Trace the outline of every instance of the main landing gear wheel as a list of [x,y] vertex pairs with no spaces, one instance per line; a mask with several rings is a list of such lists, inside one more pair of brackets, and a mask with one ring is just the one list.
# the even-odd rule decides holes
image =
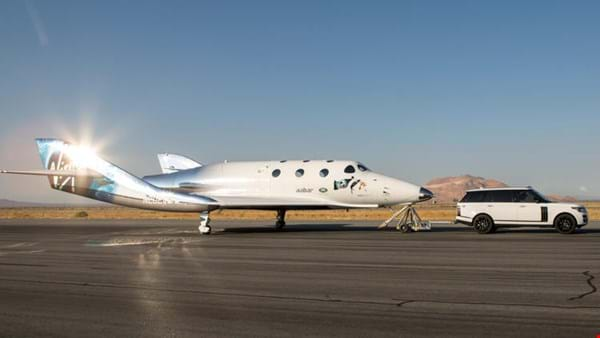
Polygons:
[[410,226],[408,225],[410,224],[402,224],[400,227],[400,231],[403,233],[407,233],[412,232],[412,230]]
[[494,232],[495,228],[493,221],[489,216],[485,215],[478,215],[473,221],[473,228],[480,234],[488,234]]
[[557,230],[562,234],[573,234],[577,229],[577,223],[575,219],[570,215],[561,215],[556,218],[555,223],[554,223]]
[[275,225],[275,228],[278,230],[282,229],[285,225],[285,221],[277,221]]
[[208,225],[210,221],[209,214],[208,212],[202,212],[200,215],[200,224],[198,228],[200,233],[203,235],[209,235],[211,232],[211,227]]
[[280,230],[286,225],[285,220],[285,216],[286,210],[278,210],[277,213],[277,220],[275,224],[275,228],[276,230]]

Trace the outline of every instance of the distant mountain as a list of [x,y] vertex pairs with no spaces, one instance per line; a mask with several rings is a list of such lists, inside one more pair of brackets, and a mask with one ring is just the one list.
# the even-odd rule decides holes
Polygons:
[[507,187],[508,185],[500,181],[491,179],[486,179],[482,177],[478,177],[469,175],[464,175],[462,176],[436,178],[428,182],[425,186],[435,194],[435,200],[442,203],[455,202],[462,199],[466,191],[471,189]]
[[7,199],[0,199],[0,208],[14,208],[37,207],[87,207],[100,206],[105,205],[103,202],[90,201],[84,204],[66,203],[40,203],[19,201],[15,201]]
[[5,199],[0,199],[0,208],[6,208],[27,207],[39,207],[48,206],[48,204],[39,203],[27,202],[16,201]]
[[549,195],[544,195],[546,198],[556,202],[575,202],[579,201],[579,199],[575,197],[571,196],[564,196],[553,194],[547,194]]
[[[430,181],[424,186],[435,194],[435,201],[439,203],[450,203],[458,201],[462,198],[467,190],[482,188],[492,188],[509,187],[506,183],[493,179],[487,179],[480,177],[469,175],[465,175],[461,176],[437,178]],[[548,195],[546,196],[553,201],[568,202],[574,202],[578,200],[572,196]]]

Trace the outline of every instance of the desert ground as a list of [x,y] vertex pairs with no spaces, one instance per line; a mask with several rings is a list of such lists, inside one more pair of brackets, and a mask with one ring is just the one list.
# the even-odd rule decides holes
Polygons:
[[[103,219],[195,219],[199,216],[195,213],[161,212],[111,206],[105,206],[83,207],[72,206],[68,207],[37,207],[15,208],[0,208],[0,219],[71,219],[76,218]],[[390,209],[382,208],[378,209],[336,210],[292,211],[287,212],[286,220],[386,220],[391,214]],[[423,220],[438,221],[453,221],[456,213],[456,204],[423,204],[416,207]],[[211,218],[215,220],[236,220],[240,219],[253,220],[275,219],[275,212],[269,211],[243,210],[219,210],[211,213]],[[600,201],[579,202],[587,207],[591,220],[600,220]]]

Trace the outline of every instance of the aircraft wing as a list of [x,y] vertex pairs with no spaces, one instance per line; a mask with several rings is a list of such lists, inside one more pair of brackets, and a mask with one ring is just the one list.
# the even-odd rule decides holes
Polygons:
[[225,208],[271,208],[280,207],[303,208],[377,208],[378,204],[348,204],[336,202],[325,199],[306,196],[306,197],[267,198],[258,196],[252,197],[223,196],[209,196],[213,199],[216,200],[220,207]]

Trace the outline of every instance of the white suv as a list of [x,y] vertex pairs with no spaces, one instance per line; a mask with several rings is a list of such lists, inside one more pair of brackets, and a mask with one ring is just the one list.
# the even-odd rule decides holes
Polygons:
[[469,190],[463,198],[457,205],[457,213],[456,222],[466,224],[473,227],[478,233],[485,234],[494,232],[498,226],[531,226],[554,227],[561,233],[566,234],[574,233],[580,227],[585,226],[588,222],[588,216],[586,208],[580,205],[567,203],[555,203],[548,200],[532,188],[501,188]]

